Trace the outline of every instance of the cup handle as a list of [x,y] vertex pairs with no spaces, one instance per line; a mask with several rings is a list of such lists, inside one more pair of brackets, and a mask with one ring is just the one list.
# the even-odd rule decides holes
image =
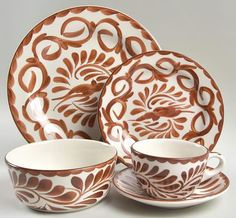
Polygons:
[[217,158],[219,161],[218,165],[213,169],[206,169],[203,175],[203,177],[201,181],[202,182],[203,182],[215,176],[221,172],[225,163],[225,158],[220,153],[216,152],[211,152],[209,155],[209,156],[208,160],[213,158]]

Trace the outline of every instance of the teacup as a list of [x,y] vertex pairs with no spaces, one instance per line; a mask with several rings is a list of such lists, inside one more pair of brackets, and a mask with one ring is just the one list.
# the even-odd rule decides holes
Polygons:
[[[191,195],[200,183],[207,180],[221,172],[225,161],[223,156],[220,154],[215,152],[211,152],[205,147],[196,143],[182,140],[170,139],[146,139],[148,140],[139,141],[133,144],[131,148],[131,154],[133,166],[133,169],[138,181],[147,194],[155,198],[170,200],[177,200],[186,198]],[[220,159],[217,168],[211,169],[207,168],[207,161],[212,158]]]
[[66,212],[78,210],[93,206],[104,198],[108,193],[117,159],[117,153],[115,148],[105,143],[97,141],[81,139],[60,139],[33,143],[18,147],[14,149],[7,154],[5,159],[8,166],[13,185],[14,190],[17,197],[21,202],[33,209],[48,212]]

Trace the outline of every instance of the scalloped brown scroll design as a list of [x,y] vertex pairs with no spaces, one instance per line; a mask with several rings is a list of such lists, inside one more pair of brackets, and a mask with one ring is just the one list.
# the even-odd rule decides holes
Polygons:
[[[159,50],[158,46],[149,33],[139,24],[134,20],[126,15],[111,9],[92,6],[86,6],[69,9],[59,12],[47,18],[34,27],[27,36],[23,39],[14,56],[10,68],[8,82],[8,97],[10,109],[17,126],[27,141],[31,142],[41,140],[60,138],[87,138],[100,139],[101,137],[97,127],[96,112],[97,103],[102,87],[109,76],[114,69],[129,58],[143,52],[150,50]],[[101,18],[92,19],[95,14]],[[126,33],[128,27],[132,33]]]

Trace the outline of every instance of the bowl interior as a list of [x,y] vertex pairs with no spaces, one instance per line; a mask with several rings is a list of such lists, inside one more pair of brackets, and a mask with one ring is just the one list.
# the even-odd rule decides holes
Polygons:
[[46,141],[28,144],[17,148],[9,152],[6,156],[6,162],[11,165],[30,169],[43,170],[59,170],[74,169],[92,166],[105,162],[113,158],[116,154],[116,149],[113,147],[105,143],[97,141],[81,139],[64,139],[60,140],[56,140]]

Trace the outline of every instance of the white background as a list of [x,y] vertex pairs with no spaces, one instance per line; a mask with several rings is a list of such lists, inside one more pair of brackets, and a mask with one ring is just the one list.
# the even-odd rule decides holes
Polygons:
[[234,207],[236,199],[236,118],[236,107],[236,5],[234,0],[183,0],[179,1],[163,0],[103,0],[89,0],[85,1],[67,0],[1,0],[0,7],[0,106],[0,217],[54,217],[54,214],[44,214],[33,211],[20,204],[13,193],[11,184],[4,161],[5,154],[13,148],[26,143],[16,127],[9,111],[7,100],[7,76],[11,59],[17,47],[25,35],[40,21],[53,13],[66,8],[83,5],[99,5],[113,8],[128,14],[146,27],[157,40],[163,49],[177,51],[194,59],[207,69],[217,83],[222,92],[225,106],[225,121],[223,131],[215,150],[223,153],[227,161],[224,172],[231,180],[230,190],[222,197],[206,204],[186,209],[172,210],[167,210],[144,205],[125,198],[119,195],[112,189],[108,197],[98,205],[89,209],[78,212],[56,215],[60,217],[117,217],[121,218],[130,217],[198,217],[215,218],[219,217],[236,218]]

